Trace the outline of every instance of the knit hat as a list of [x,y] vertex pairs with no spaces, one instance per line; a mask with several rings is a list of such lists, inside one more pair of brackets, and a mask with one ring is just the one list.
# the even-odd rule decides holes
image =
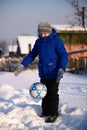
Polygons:
[[40,22],[38,26],[38,33],[44,32],[51,33],[52,32],[52,28],[50,24],[47,22]]

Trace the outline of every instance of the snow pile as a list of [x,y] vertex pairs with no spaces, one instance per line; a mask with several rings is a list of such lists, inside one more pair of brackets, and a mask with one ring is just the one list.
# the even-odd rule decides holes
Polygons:
[[37,81],[39,81],[38,73],[37,70],[29,70],[24,72],[17,77],[15,77],[13,73],[4,72],[0,72],[0,130],[87,130],[87,77],[85,76],[75,75],[67,73],[65,73],[64,77],[61,81],[59,89],[60,98],[59,111],[59,116],[55,123],[45,123],[45,119],[38,116],[41,112],[41,101],[37,102],[36,102],[30,97],[29,92],[29,88],[31,84]]

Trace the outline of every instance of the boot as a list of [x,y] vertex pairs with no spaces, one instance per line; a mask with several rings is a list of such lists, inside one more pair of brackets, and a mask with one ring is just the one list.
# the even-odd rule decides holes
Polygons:
[[57,117],[58,116],[48,116],[48,117],[45,122],[48,123],[52,123],[56,121]]

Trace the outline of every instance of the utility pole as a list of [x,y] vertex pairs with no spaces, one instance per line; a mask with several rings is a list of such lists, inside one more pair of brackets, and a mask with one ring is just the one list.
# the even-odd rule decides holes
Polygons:
[[86,28],[85,27],[85,7],[81,7],[82,9],[82,27]]

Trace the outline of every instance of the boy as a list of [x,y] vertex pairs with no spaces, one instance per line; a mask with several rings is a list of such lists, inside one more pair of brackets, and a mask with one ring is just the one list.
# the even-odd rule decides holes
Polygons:
[[26,66],[27,68],[29,64],[38,56],[39,59],[38,66],[40,81],[46,85],[47,89],[47,94],[42,100],[42,112],[40,116],[40,117],[44,117],[47,116],[46,122],[48,123],[53,122],[57,119],[58,115],[58,107],[59,101],[58,88],[60,80],[63,76],[64,72],[65,71],[68,60],[68,55],[64,46],[63,42],[58,36],[55,29],[54,30],[48,22],[40,22],[38,26],[38,39],[37,39],[33,48],[31,52],[25,57],[21,63],[17,68],[15,72],[16,77],[20,72],[22,72]]

